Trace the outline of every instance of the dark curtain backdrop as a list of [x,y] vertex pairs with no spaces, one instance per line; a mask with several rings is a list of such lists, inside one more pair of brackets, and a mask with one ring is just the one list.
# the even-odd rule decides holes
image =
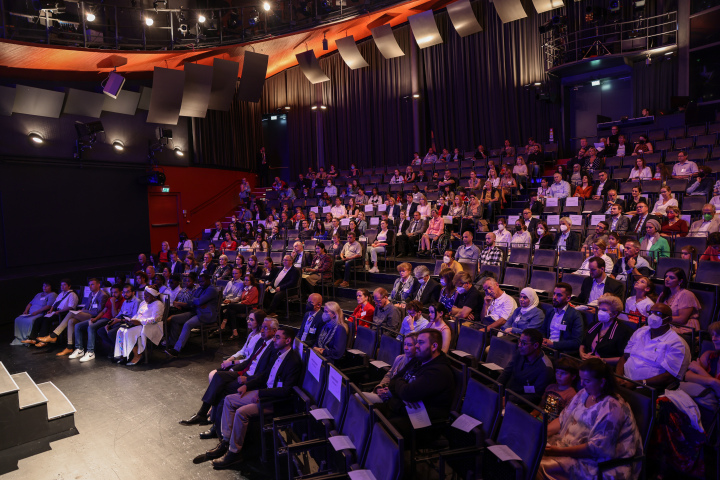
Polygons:
[[466,149],[473,148],[482,143],[488,149],[501,147],[506,138],[514,145],[525,145],[528,137],[532,136],[541,141],[547,141],[550,126],[559,132],[561,124],[560,104],[536,100],[536,88],[526,88],[525,85],[536,82],[546,83],[538,25],[548,19],[550,14],[532,15],[525,19],[503,25],[498,19],[494,8],[486,8],[484,32],[463,38],[458,35],[445,12],[435,16],[444,43],[422,50],[422,65],[430,120],[438,148],[444,147]]
[[634,114],[639,117],[643,108],[648,108],[655,116],[661,111],[669,112],[671,108],[671,97],[677,95],[678,87],[678,77],[677,54],[670,57],[656,57],[649,66],[643,60],[633,64]]
[[209,109],[205,118],[193,119],[193,131],[196,144],[196,163],[211,166],[254,170],[255,157],[262,143],[261,112],[261,104],[237,101],[237,92],[229,112],[223,112]]

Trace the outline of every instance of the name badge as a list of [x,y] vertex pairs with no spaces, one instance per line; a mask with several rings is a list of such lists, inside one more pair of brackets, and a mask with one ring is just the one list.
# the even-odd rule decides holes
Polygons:
[[567,327],[567,325],[565,324],[560,324],[559,326],[559,330],[562,331],[566,331]]
[[316,328],[310,328],[309,331],[310,334],[315,334],[316,330]]
[[534,394],[535,393],[535,389],[534,386],[533,386],[528,385],[524,386],[524,393],[530,394]]
[[366,313],[366,311],[362,311],[361,315],[359,316],[363,317],[366,316],[367,311]]

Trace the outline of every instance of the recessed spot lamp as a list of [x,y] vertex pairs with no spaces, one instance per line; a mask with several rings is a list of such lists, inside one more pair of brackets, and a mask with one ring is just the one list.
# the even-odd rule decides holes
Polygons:
[[91,12],[88,12],[86,15],[86,19],[88,22],[92,22],[96,19],[95,15]]
[[269,2],[264,2],[263,4],[263,8],[265,11],[269,11],[271,8],[271,6]]
[[44,140],[43,138],[39,133],[33,132],[28,135],[29,139],[33,142],[37,144],[41,144],[45,141]]
[[201,13],[198,17],[198,22],[200,23],[204,23],[206,21],[206,17],[203,15]]
[[112,144],[113,148],[117,151],[123,151],[124,149],[124,144],[123,142],[119,140],[115,140]]
[[175,147],[174,150],[175,154],[180,157],[184,156],[184,154],[182,150],[178,147]]
[[420,98],[420,95],[418,94],[413,94],[413,98]]
[[328,108],[324,105],[322,105],[319,107],[323,110],[327,109]]
[[289,106],[285,106],[284,108],[285,110],[289,110],[292,108]]
[[312,110],[316,110],[318,108],[317,105],[313,105],[311,108]]
[[154,22],[152,18],[148,17],[146,17],[145,20],[146,25],[148,26],[152,26]]

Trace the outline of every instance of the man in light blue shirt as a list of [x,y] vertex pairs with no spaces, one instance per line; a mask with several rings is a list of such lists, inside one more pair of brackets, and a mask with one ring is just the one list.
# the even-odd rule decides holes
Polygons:
[[571,189],[569,183],[563,180],[560,173],[554,173],[554,183],[550,187],[550,196],[553,198],[566,198],[570,196]]
[[462,236],[463,244],[457,250],[455,257],[458,262],[465,263],[477,263],[481,253],[479,248],[473,244],[473,233],[470,231],[465,231]]

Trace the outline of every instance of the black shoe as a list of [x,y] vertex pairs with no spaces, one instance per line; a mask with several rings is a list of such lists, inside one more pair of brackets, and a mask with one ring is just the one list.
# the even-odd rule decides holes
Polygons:
[[221,441],[215,448],[210,450],[206,452],[206,457],[209,459],[218,459],[224,456],[226,452],[228,452],[229,445],[226,441]]
[[243,462],[243,455],[239,452],[232,452],[228,450],[226,454],[221,458],[212,461],[213,468],[218,470],[231,468],[236,466]]
[[211,423],[208,421],[206,416],[201,416],[197,414],[195,414],[189,419],[180,421],[179,424],[187,426],[194,425],[208,425]]
[[202,439],[207,439],[218,438],[218,436],[214,426],[212,428],[206,431],[199,434],[199,438]]
[[179,352],[173,348],[168,348],[170,349],[165,349],[165,353],[169,356],[175,358],[179,356]]

